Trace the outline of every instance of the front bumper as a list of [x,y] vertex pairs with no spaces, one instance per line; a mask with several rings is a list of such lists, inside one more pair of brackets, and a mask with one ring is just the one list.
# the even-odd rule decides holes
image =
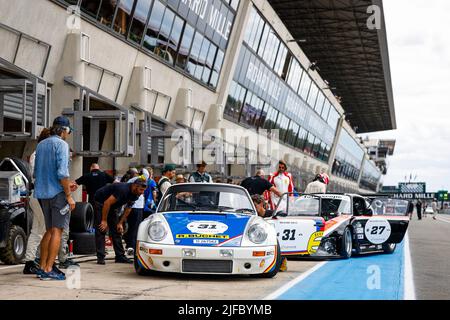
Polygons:
[[[275,269],[277,253],[277,246],[251,247],[205,247],[193,246],[161,245],[139,241],[137,245],[138,250],[137,255],[138,262],[141,267],[150,270],[165,272],[197,274],[260,274],[269,272]],[[228,271],[219,271],[213,268],[208,268],[208,264],[216,264],[221,261],[226,261],[230,268]],[[193,263],[199,265],[194,272],[185,266]],[[232,251],[232,256],[226,257],[222,256],[224,249],[228,252]],[[186,256],[186,251],[195,250],[195,257],[191,256]],[[260,252],[265,251],[265,256],[254,256],[255,251]],[[150,254],[150,250],[162,250],[161,254]],[[183,260],[189,260],[188,263],[183,264]]]

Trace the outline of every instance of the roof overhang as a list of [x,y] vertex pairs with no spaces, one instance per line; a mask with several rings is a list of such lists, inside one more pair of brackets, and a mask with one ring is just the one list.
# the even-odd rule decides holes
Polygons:
[[[299,45],[311,61],[316,62],[321,76],[330,83],[330,88],[335,95],[342,98],[341,103],[346,112],[346,118],[357,133],[364,133],[396,129],[396,120],[390,69],[388,48],[382,0],[268,0],[295,40],[306,40]],[[378,6],[381,17],[381,28],[372,30],[368,28],[367,22],[373,13],[367,11],[372,4]]]

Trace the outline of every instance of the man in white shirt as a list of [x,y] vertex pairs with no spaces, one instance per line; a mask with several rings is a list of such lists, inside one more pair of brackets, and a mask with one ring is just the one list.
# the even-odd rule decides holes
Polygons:
[[323,174],[318,174],[313,181],[308,184],[306,190],[305,189],[305,194],[322,194],[326,193],[326,189],[328,184],[329,184],[329,178],[327,174],[325,173],[321,173]]
[[[278,189],[281,194],[294,192],[294,187],[293,178],[291,174],[287,170],[287,164],[281,159],[278,164],[278,170],[270,176],[268,180],[273,185]],[[279,201],[279,197],[272,193],[270,199],[270,203],[272,210],[274,210]]]

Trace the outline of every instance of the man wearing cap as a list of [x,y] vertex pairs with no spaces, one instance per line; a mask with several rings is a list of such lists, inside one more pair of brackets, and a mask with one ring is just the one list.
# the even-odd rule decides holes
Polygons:
[[[286,193],[290,193],[294,192],[294,187],[293,178],[291,174],[287,170],[287,164],[281,159],[278,164],[278,170],[269,177],[269,182],[277,188],[282,194]],[[275,207],[278,203],[279,197],[273,194],[272,193],[270,200],[271,208],[275,210]]]
[[65,275],[61,272],[53,267],[54,262],[59,251],[63,229],[68,228],[70,220],[70,211],[74,210],[75,206],[75,202],[70,193],[76,190],[76,184],[69,179],[69,165],[70,153],[69,146],[66,141],[72,131],[69,120],[66,117],[60,116],[54,120],[53,125],[50,129],[50,137],[40,142],[37,147],[36,153],[34,173],[35,181],[35,190],[34,197],[39,200],[43,213],[45,221],[46,229],[40,244],[40,268],[37,272],[38,277],[44,280],[65,280]]
[[191,183],[213,183],[212,177],[206,172],[206,168],[207,164],[204,160],[196,165],[197,167],[197,171],[191,174],[191,175],[188,180]]
[[[115,263],[132,263],[125,255],[125,251],[122,242],[123,225],[131,211],[134,202],[144,193],[147,186],[147,179],[140,177],[132,183],[119,183],[111,184],[99,189],[95,194],[94,198],[95,202],[95,230],[97,257],[97,264],[105,265],[105,239],[106,231],[109,229],[112,240],[115,253]],[[123,215],[118,223],[118,214],[122,206],[126,205]]]

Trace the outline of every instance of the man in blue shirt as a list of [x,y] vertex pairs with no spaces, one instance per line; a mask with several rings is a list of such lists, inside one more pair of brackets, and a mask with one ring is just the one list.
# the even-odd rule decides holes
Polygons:
[[69,225],[70,219],[70,213],[75,207],[75,202],[70,193],[76,189],[75,183],[69,179],[69,163],[70,153],[68,144],[65,141],[71,133],[72,129],[69,121],[66,117],[60,116],[55,119],[51,128],[51,136],[38,144],[36,151],[35,167],[34,171],[35,181],[35,191],[34,196],[39,200],[45,219],[46,231],[41,242],[40,269],[37,273],[42,280],[65,280],[64,274],[60,273],[53,269],[53,265],[59,250],[63,229]]

